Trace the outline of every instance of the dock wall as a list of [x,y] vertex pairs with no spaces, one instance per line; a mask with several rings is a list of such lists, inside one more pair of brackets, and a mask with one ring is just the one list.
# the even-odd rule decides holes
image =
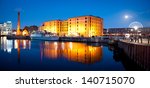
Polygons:
[[150,45],[139,44],[135,44],[121,41],[118,42],[118,47],[122,49],[125,54],[132,60],[141,67],[147,70],[150,70]]
[[109,40],[104,40],[100,38],[97,38],[93,37],[95,38],[91,38],[79,37],[60,37],[60,41],[64,41],[75,42],[89,42],[93,43],[91,42],[96,43],[108,43]]

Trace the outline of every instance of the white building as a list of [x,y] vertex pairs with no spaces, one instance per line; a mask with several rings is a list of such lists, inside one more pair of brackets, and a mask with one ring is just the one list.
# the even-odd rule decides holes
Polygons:
[[6,21],[8,22],[0,23],[0,34],[3,35],[7,35],[11,33],[12,29],[12,22],[10,21]]

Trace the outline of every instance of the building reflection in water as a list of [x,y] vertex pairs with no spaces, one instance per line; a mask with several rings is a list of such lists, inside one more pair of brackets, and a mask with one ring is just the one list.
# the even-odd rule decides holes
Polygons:
[[5,37],[0,37],[0,46],[2,51],[3,49],[5,53],[6,52],[11,53],[13,46],[13,40],[7,40],[7,38]]
[[0,42],[1,47],[0,45],[1,50],[3,50],[5,52],[11,53],[13,49],[16,50],[17,48],[18,56],[18,62],[20,62],[20,57],[21,49],[30,49],[31,48],[31,44],[30,40],[7,40],[7,38],[5,37],[1,37]]
[[102,56],[102,47],[100,46],[96,47],[87,45],[87,44],[82,43],[68,42],[43,42],[41,45],[41,58],[43,57],[51,59],[57,59],[62,57],[66,58],[71,61],[77,62],[84,63],[88,64],[96,62],[101,60]]
[[12,45],[14,45],[14,49],[19,49],[17,48],[24,49],[30,49],[31,47],[31,41],[29,40],[14,40],[14,44]]
[[16,49],[20,48],[23,49],[30,49],[31,48],[31,44],[30,40],[7,40],[7,38],[5,37],[0,37],[0,48],[2,51],[3,49],[5,53],[6,52],[11,53],[12,51],[12,49]]
[[14,48],[17,49],[18,55],[18,63],[20,63],[20,59],[21,49],[30,49],[31,45],[31,44],[30,40],[14,40]]

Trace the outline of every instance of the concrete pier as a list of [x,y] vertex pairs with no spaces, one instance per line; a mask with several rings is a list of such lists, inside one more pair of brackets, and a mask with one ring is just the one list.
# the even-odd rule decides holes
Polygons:
[[150,70],[150,44],[147,44],[143,43],[145,44],[137,43],[130,42],[124,41],[119,41],[118,43],[118,47],[122,49],[125,54],[132,60],[141,67],[147,70]]
[[11,35],[7,35],[7,39],[13,40],[17,39],[22,40],[22,39],[29,40],[31,39],[30,36],[21,36]]
[[85,42],[98,43],[108,43],[109,41],[109,39],[105,40],[107,39],[102,39],[98,37],[93,37],[89,38],[83,37],[60,37],[60,41],[64,41],[75,42]]

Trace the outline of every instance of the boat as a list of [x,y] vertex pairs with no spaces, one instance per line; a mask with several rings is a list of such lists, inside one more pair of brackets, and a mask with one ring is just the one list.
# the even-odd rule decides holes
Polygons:
[[52,35],[48,34],[45,34],[41,32],[33,32],[30,36],[31,40],[41,40],[54,41],[58,41],[59,39],[59,37],[57,36]]

